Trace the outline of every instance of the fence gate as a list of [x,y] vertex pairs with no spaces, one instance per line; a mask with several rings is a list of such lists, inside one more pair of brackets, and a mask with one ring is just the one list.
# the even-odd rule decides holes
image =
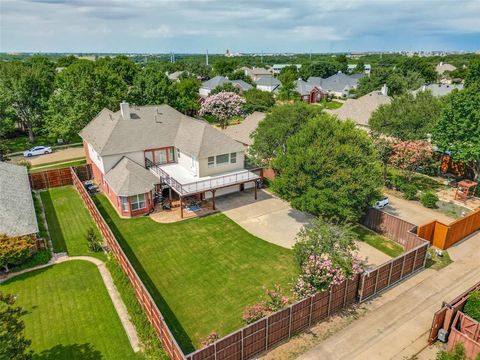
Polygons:
[[428,340],[429,344],[433,344],[437,339],[438,332],[439,330],[442,326],[444,322],[446,313],[448,309],[447,306],[444,306],[434,314],[432,325]]

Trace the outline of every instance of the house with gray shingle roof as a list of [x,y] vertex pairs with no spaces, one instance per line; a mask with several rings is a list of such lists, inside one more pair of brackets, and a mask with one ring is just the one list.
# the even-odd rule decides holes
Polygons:
[[331,76],[327,78],[315,77],[309,77],[307,81],[313,85],[314,85],[331,95],[340,98],[347,97],[350,90],[357,88],[358,82],[364,75],[360,74],[347,75],[340,72]]
[[301,101],[309,103],[316,103],[320,101],[323,97],[327,95],[327,93],[317,86],[309,82],[305,81],[301,79],[295,81],[296,88],[296,92],[300,94]]
[[219,86],[229,83],[238,88],[241,92],[246,91],[253,88],[253,86],[249,84],[242,80],[230,80],[226,77],[222,76],[217,76],[207,81],[203,82],[199,90],[199,95],[203,97],[209,96],[212,90]]
[[243,184],[255,182],[259,177],[244,168],[244,146],[204,121],[184,115],[168,105],[131,106],[123,101],[119,111],[114,112],[105,108],[79,133],[83,140],[88,162],[92,167],[95,180],[106,194],[121,216],[130,217],[145,214],[153,210],[157,199],[162,196],[167,196],[181,199],[187,196],[213,196],[238,191]]
[[30,184],[26,167],[2,162],[0,162],[0,234],[5,234],[9,236],[20,236],[34,234],[38,232],[38,226],[33,201]]
[[431,92],[433,96],[438,97],[445,96],[449,94],[453,91],[456,90],[460,91],[464,88],[463,84],[444,84],[438,83],[440,84],[432,84],[424,85],[418,89],[414,91],[412,91],[412,94],[415,95],[419,92],[422,91],[429,91]]
[[266,114],[262,112],[254,112],[249,115],[240,123],[236,125],[232,125],[223,130],[222,131],[233,139],[242,144],[247,148],[253,144],[253,140],[251,137],[253,133],[257,128],[259,123],[265,118]]
[[256,83],[256,87],[258,90],[270,92],[275,92],[277,89],[281,84],[281,83],[278,79],[271,75],[264,75],[266,76],[261,76],[257,78]]

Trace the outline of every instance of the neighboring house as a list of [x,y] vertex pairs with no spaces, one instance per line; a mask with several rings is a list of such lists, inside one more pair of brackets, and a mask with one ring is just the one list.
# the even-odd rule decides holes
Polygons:
[[447,71],[451,72],[452,71],[456,70],[456,67],[450,64],[441,62],[436,66],[435,71],[440,75],[442,75]]
[[297,69],[300,69],[302,65],[300,64],[274,64],[272,67],[273,74],[276,75],[280,74],[281,70],[286,67],[295,66],[296,66]]
[[262,112],[254,112],[246,117],[240,124],[236,125],[232,125],[223,130],[224,133],[247,148],[253,144],[253,140],[251,137],[252,133],[257,129],[259,123],[265,118],[266,114]]
[[412,91],[412,94],[415,95],[420,91],[431,91],[432,95],[436,97],[439,97],[447,95],[453,91],[456,90],[463,90],[464,87],[463,84],[431,84],[427,85],[424,85],[418,89],[414,91]]
[[0,162],[0,234],[5,234],[8,236],[18,236],[29,235],[38,233],[38,227],[31,190],[29,179],[26,167]]
[[256,82],[256,88],[259,90],[270,92],[275,92],[277,89],[281,84],[281,83],[278,79],[271,75],[265,75],[267,76],[262,76],[257,79]]
[[[169,79],[170,80],[176,82],[180,81],[180,76],[186,71],[177,71],[167,75]],[[188,75],[188,72],[187,73]]]
[[156,199],[161,196],[180,199],[187,196],[198,195],[202,198],[211,197],[237,191],[242,187],[253,186],[258,176],[244,169],[244,147],[240,144],[207,123],[184,115],[168,105],[130,107],[128,103],[120,103],[120,111],[113,112],[105,108],[79,133],[83,140],[88,164],[92,165],[94,178],[121,216],[131,217],[148,213],[154,209]]
[[347,75],[342,73],[338,73],[324,79],[319,77],[310,77],[307,81],[313,85],[314,85],[326,92],[330,95],[340,98],[347,97],[350,90],[357,88],[358,82],[364,75],[360,74]]
[[373,112],[381,105],[391,103],[391,98],[387,94],[387,88],[384,86],[381,91],[374,91],[363,96],[357,99],[347,99],[345,103],[340,108],[331,110],[326,110],[324,111],[330,114],[335,115],[340,119],[345,120],[349,119],[355,122],[358,126],[363,128],[368,127],[369,120]]
[[[348,64],[347,67],[347,72],[350,73],[351,73],[356,70],[357,66],[357,64]],[[364,66],[363,73],[367,75],[371,73],[371,65],[369,64],[364,64]]]
[[249,90],[253,88],[253,86],[249,84],[242,80],[230,80],[226,77],[220,76],[216,76],[208,81],[203,82],[199,90],[199,95],[203,97],[208,97],[213,89],[219,86],[229,83],[238,88],[241,93],[245,91]]
[[272,71],[264,68],[258,68],[254,67],[252,68],[246,67],[242,67],[241,70],[243,70],[246,76],[249,76],[253,81],[257,81],[261,76],[270,76],[272,75]]
[[324,97],[328,94],[320,88],[308,82],[301,79],[295,80],[296,90],[300,95],[301,101],[309,103],[316,103],[320,101]]

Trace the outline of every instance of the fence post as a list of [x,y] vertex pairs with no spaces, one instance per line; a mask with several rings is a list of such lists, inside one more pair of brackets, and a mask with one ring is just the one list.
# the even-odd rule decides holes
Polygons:
[[311,300],[310,305],[309,322],[309,328],[311,325],[312,318],[313,312],[313,300],[315,295],[314,295],[310,298]]
[[426,243],[425,246],[425,252],[423,264],[423,268],[425,268],[426,264],[427,256],[428,255],[427,252],[428,254],[429,243]]
[[241,359],[244,359],[244,337],[243,332],[244,334],[243,328],[241,331]]
[[358,291],[359,295],[359,303],[361,303],[363,298],[363,293],[365,277],[366,276],[365,273],[362,273],[361,276],[361,280]]
[[43,176],[45,184],[47,189],[49,188],[49,183],[46,173],[48,172],[44,171],[46,172],[43,172]]
[[327,309],[327,316],[330,316],[331,301],[332,295],[332,287],[330,287],[329,292],[328,308]]
[[291,306],[290,305],[289,318],[289,336],[288,336],[290,339],[291,335],[291,331],[292,315],[292,311],[293,307]]
[[412,268],[412,274],[415,270],[415,268],[418,251],[418,247],[417,250],[416,249],[413,263]]
[[344,298],[343,307],[347,306],[346,305],[348,290],[348,277],[345,281],[345,291]]
[[403,278],[404,267],[405,265],[406,257],[404,254],[403,259],[401,271],[400,278],[399,280]]
[[267,317],[266,320],[266,328],[265,345],[265,352],[268,348],[268,338],[269,322],[269,317]]
[[376,294],[377,287],[378,281],[380,270],[380,268],[377,268],[375,281],[374,290],[373,294],[371,295]]
[[214,344],[214,359],[216,360],[217,359],[217,355],[216,342]]
[[393,270],[393,261],[391,261],[390,266],[388,281],[387,287],[388,286],[391,284],[391,277]]

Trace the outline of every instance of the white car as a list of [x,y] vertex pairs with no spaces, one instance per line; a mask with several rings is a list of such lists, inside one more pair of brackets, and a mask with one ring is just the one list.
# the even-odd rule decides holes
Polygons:
[[389,201],[388,197],[385,197],[381,200],[376,202],[374,206],[374,208],[379,209],[381,209],[388,205],[389,205]]
[[52,153],[52,151],[51,147],[39,146],[37,146],[27,150],[23,153],[24,157],[30,157],[38,155],[42,155]]

